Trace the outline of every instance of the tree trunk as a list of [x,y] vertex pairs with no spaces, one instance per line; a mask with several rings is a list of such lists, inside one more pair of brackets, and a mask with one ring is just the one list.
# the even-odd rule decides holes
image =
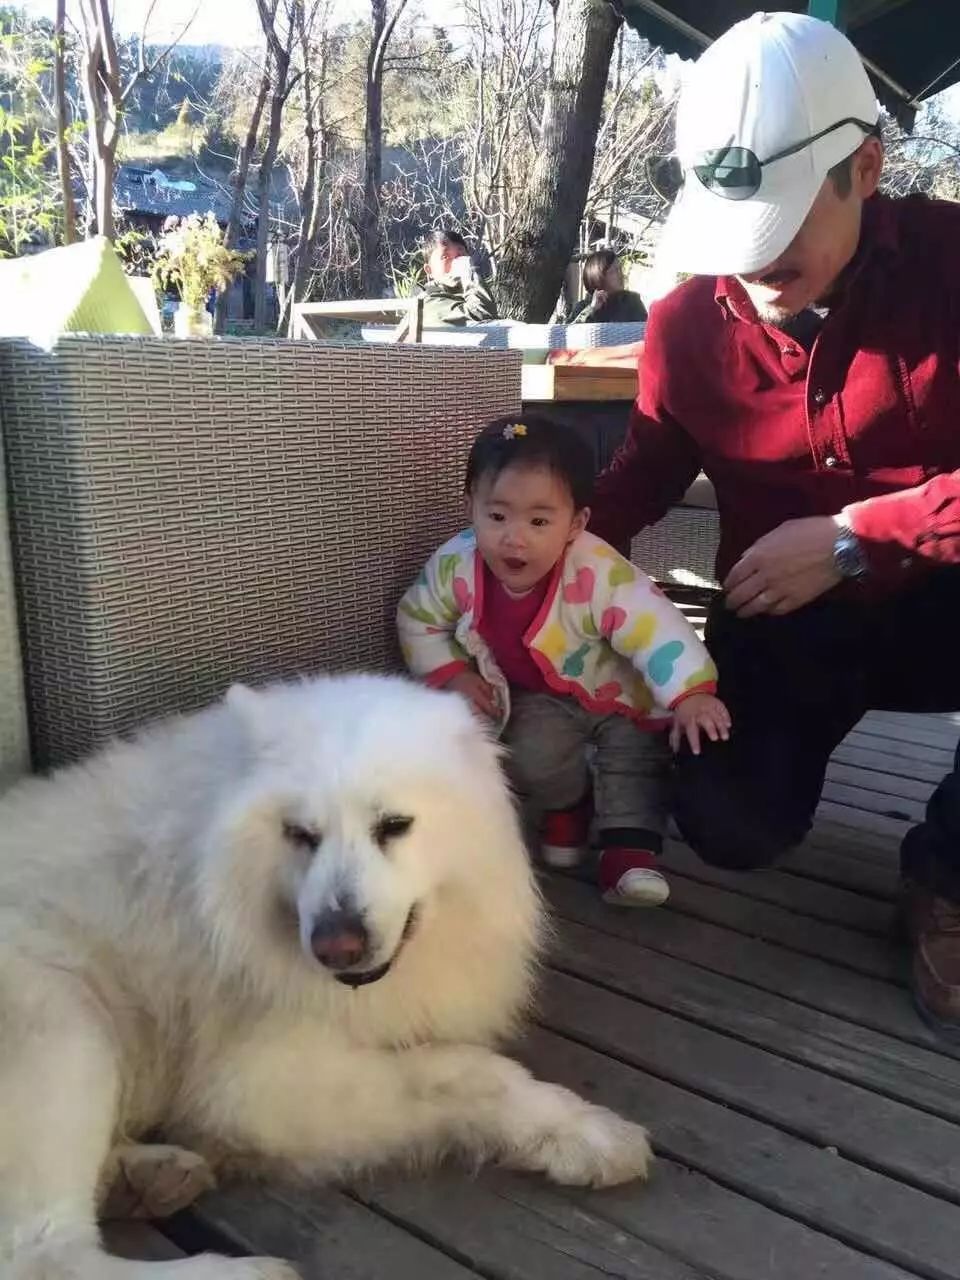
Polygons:
[[381,297],[384,290],[384,272],[380,243],[380,216],[379,201],[382,182],[382,116],[383,68],[381,46],[386,26],[387,0],[371,0],[372,32],[367,64],[365,92],[364,166],[363,200],[360,215],[360,258],[361,290],[364,297],[371,298]]
[[[233,193],[230,213],[224,236],[224,243],[229,247],[234,247],[238,241],[243,211],[243,206],[250,166],[257,142],[264,108],[270,85],[270,56],[268,50],[265,56],[264,70],[258,88],[246,136],[238,155],[236,184]],[[222,334],[225,328],[227,309],[227,294],[225,290],[217,296],[215,312],[215,333]]]
[[371,38],[366,70],[364,148],[364,184],[359,226],[361,288],[364,297],[381,298],[385,291],[385,274],[381,240],[380,197],[382,182],[383,110],[383,80],[386,52],[400,16],[408,0],[397,0],[392,15],[388,17],[387,0],[371,0]]
[[302,4],[302,0],[287,0],[284,9],[286,16],[285,38],[281,40],[277,30],[277,16],[280,0],[257,0],[261,23],[270,51],[272,68],[268,135],[257,179],[258,211],[254,294],[254,326],[259,331],[266,329],[266,281],[269,232],[271,178],[279,147],[284,107],[289,93],[289,72],[295,29],[295,8]]
[[499,260],[496,287],[501,315],[530,322],[544,321],[551,313],[574,247],[589,188],[595,147],[610,64],[620,20],[608,0],[556,0],[553,60],[543,113],[540,143],[514,233]]
[[274,69],[275,75],[273,91],[271,95],[267,143],[261,161],[257,179],[258,209],[254,306],[254,325],[257,332],[266,329],[266,278],[268,259],[271,178],[279,147],[283,109],[286,98],[285,88],[289,61],[288,55],[286,61],[278,64],[276,59]]
[[66,245],[76,241],[76,210],[71,177],[70,157],[66,139],[67,127],[67,107],[65,81],[65,16],[66,0],[57,0],[54,33],[54,84],[56,127],[56,146],[58,170],[63,202],[64,222],[63,240]]

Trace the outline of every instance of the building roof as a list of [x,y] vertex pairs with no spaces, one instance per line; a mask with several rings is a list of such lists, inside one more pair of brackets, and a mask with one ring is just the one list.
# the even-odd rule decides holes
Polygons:
[[230,212],[231,199],[227,189],[194,172],[189,179],[179,179],[157,167],[123,164],[118,167],[115,188],[115,197],[118,207],[124,212],[152,214],[165,217],[171,215],[184,216],[195,213],[204,214],[212,211],[220,222],[226,222]]
[[[778,0],[776,8],[797,12],[818,11],[822,17],[836,9],[849,37],[861,52],[882,104],[908,128],[921,101],[960,81],[960,5],[957,0],[835,0],[813,0]],[[751,15],[759,7],[758,0],[612,0],[628,21],[650,42],[686,58],[695,57],[709,43],[736,22]]]

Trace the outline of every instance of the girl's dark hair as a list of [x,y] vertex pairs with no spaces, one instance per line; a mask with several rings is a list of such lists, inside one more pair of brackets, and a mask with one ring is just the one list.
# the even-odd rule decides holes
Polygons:
[[617,261],[617,254],[612,249],[602,249],[591,254],[583,261],[582,276],[583,287],[588,294],[604,288],[604,279],[607,272]]
[[490,422],[475,439],[468,458],[465,481],[465,492],[471,496],[482,479],[494,480],[510,466],[547,468],[567,487],[576,511],[589,506],[592,499],[594,480],[594,460],[592,448],[573,428],[527,413],[518,416],[503,417]]

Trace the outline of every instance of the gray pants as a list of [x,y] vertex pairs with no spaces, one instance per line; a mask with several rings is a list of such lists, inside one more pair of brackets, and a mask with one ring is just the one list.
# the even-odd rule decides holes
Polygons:
[[545,812],[574,808],[585,796],[591,783],[591,766],[588,754],[592,757],[594,804],[598,829],[640,831],[663,836],[668,816],[667,800],[670,753],[666,733],[643,730],[622,714],[599,715],[586,710],[572,697],[511,690],[512,710],[504,739],[510,751],[508,771],[515,788],[525,805],[528,821],[538,821]]

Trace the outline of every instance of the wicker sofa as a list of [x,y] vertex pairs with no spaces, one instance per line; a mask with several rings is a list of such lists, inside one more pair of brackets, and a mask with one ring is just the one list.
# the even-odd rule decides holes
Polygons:
[[[519,408],[521,353],[424,347],[340,347],[307,342],[236,340],[185,342],[143,338],[66,336],[49,353],[16,338],[0,341],[0,374],[21,635],[34,766],[60,763],[152,716],[204,703],[236,679],[256,680],[320,669],[383,668],[394,664],[394,602],[428,553],[463,518],[459,483],[465,450],[482,420]],[[5,685],[19,678],[3,645]]]

